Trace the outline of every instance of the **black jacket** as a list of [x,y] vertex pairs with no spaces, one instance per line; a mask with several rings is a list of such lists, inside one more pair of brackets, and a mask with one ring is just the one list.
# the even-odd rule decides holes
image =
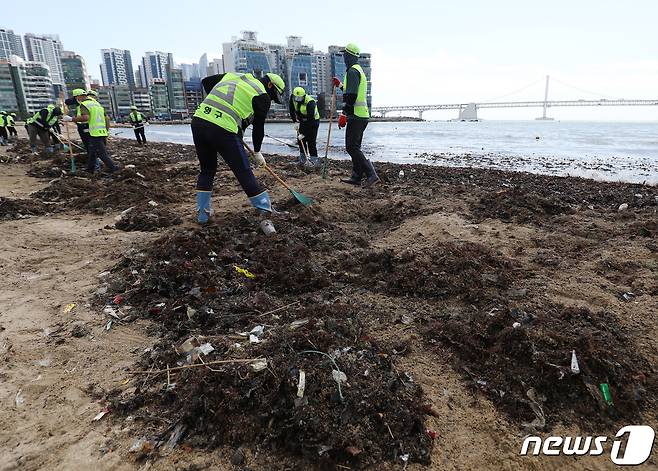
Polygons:
[[289,103],[289,110],[292,122],[311,122],[315,121],[314,114],[315,116],[316,102],[312,101],[307,104],[307,115],[303,116],[297,113],[295,106],[295,102],[293,96],[291,95]]

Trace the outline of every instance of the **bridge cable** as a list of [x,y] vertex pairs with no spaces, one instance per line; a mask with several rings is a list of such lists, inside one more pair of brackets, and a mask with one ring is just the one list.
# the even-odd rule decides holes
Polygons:
[[496,97],[489,100],[480,101],[479,103],[488,103],[495,102],[499,100],[521,92],[545,80],[545,76],[526,86],[507,94]]
[[555,81],[561,84],[576,90],[592,95],[607,98],[618,100],[622,98],[604,94],[587,90],[570,84],[559,79],[552,77],[551,76],[551,81]]

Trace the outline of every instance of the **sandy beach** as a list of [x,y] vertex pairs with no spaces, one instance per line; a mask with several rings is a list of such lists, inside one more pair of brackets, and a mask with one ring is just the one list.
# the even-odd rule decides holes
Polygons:
[[[211,469],[262,470],[365,469],[390,470],[613,469],[607,442],[604,456],[519,456],[525,435],[605,435],[613,438],[620,426],[639,423],[657,427],[658,359],[658,187],[492,170],[378,163],[382,184],[368,191],[338,182],[349,170],[346,162],[331,161],[328,180],[282,156],[266,156],[272,167],[291,186],[316,200],[309,209],[300,205],[263,170],[255,170],[282,214],[273,219],[278,233],[268,237],[226,165],[221,162],[215,184],[213,221],[203,228],[194,221],[195,152],[192,146],[162,143],[138,147],[134,141],[111,138],[108,150],[123,168],[116,176],[71,174],[68,154],[31,155],[25,141],[0,149],[0,357],[0,469]],[[639,470],[658,466],[654,455]],[[610,387],[610,402],[601,393],[600,384]],[[84,156],[76,157],[77,169],[84,168]],[[574,352],[580,368],[571,367]]]

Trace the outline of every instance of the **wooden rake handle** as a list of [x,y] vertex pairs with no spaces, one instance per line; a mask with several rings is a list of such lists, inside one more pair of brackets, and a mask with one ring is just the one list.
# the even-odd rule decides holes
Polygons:
[[[264,164],[263,167],[280,183],[287,189],[292,192],[293,191],[284,180],[279,177],[267,164]],[[250,155],[254,156],[254,152],[244,140],[242,140],[243,145]]]

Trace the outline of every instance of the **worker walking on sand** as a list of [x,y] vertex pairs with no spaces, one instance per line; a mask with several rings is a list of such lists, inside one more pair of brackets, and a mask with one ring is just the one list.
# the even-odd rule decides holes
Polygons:
[[320,116],[315,99],[308,95],[303,87],[296,87],[290,97],[289,108],[290,115],[293,122],[300,150],[300,156],[299,161],[303,166],[306,162],[306,156],[307,150],[310,160],[308,165],[315,165],[319,164],[317,152],[317,137],[320,120]]
[[16,113],[12,113],[8,115],[7,116],[7,126],[6,126],[9,137],[17,137],[17,132],[15,126]]
[[146,123],[143,115],[138,111],[136,106],[132,105],[130,108],[131,111],[129,115],[129,119],[134,129],[134,133],[139,145],[146,144],[145,130],[144,129]]
[[[202,224],[208,222],[211,212],[211,198],[217,166],[217,153],[219,153],[231,169],[252,204],[261,214],[270,215],[273,211],[269,195],[256,179],[250,167],[248,157],[242,142],[243,134],[247,127],[253,123],[252,137],[254,153],[251,157],[257,166],[265,166],[265,159],[260,151],[264,135],[264,125],[272,101],[281,104],[285,83],[279,75],[268,73],[257,79],[251,74],[226,73],[206,77],[201,81],[207,95],[194,114],[191,125],[194,143],[200,167],[196,188],[197,214],[198,222]],[[265,220],[262,224],[272,224]]]
[[7,123],[8,125],[7,115],[6,111],[0,111],[0,146],[4,146],[8,144],[9,141],[7,131]]
[[36,154],[36,141],[38,136],[46,151],[50,153],[54,152],[54,148],[50,143],[50,139],[49,132],[52,126],[57,122],[59,117],[62,116],[62,112],[60,108],[50,104],[49,106],[38,111],[30,118],[26,122],[26,129],[28,134],[29,142],[32,152]]
[[104,109],[96,100],[88,98],[86,92],[83,94],[78,94],[75,98],[78,103],[79,109],[77,116],[73,118],[67,115],[62,118],[66,122],[87,123],[89,132],[88,147],[87,172],[93,174],[96,169],[96,164],[98,158],[108,167],[111,174],[118,169],[106,151],[106,137],[108,136],[109,124],[109,119]]
[[365,176],[366,180],[362,186],[368,188],[380,182],[379,178],[372,163],[366,158],[361,149],[363,134],[367,126],[370,117],[367,102],[367,78],[362,68],[358,63],[360,51],[356,44],[351,43],[346,46],[343,54],[346,67],[346,73],[342,83],[336,76],[331,80],[335,87],[343,90],[343,100],[344,104],[342,112],[338,120],[339,129],[346,127],[345,143],[347,153],[351,156],[353,168],[351,177],[347,179],[341,179],[342,182],[355,185],[360,185]]

